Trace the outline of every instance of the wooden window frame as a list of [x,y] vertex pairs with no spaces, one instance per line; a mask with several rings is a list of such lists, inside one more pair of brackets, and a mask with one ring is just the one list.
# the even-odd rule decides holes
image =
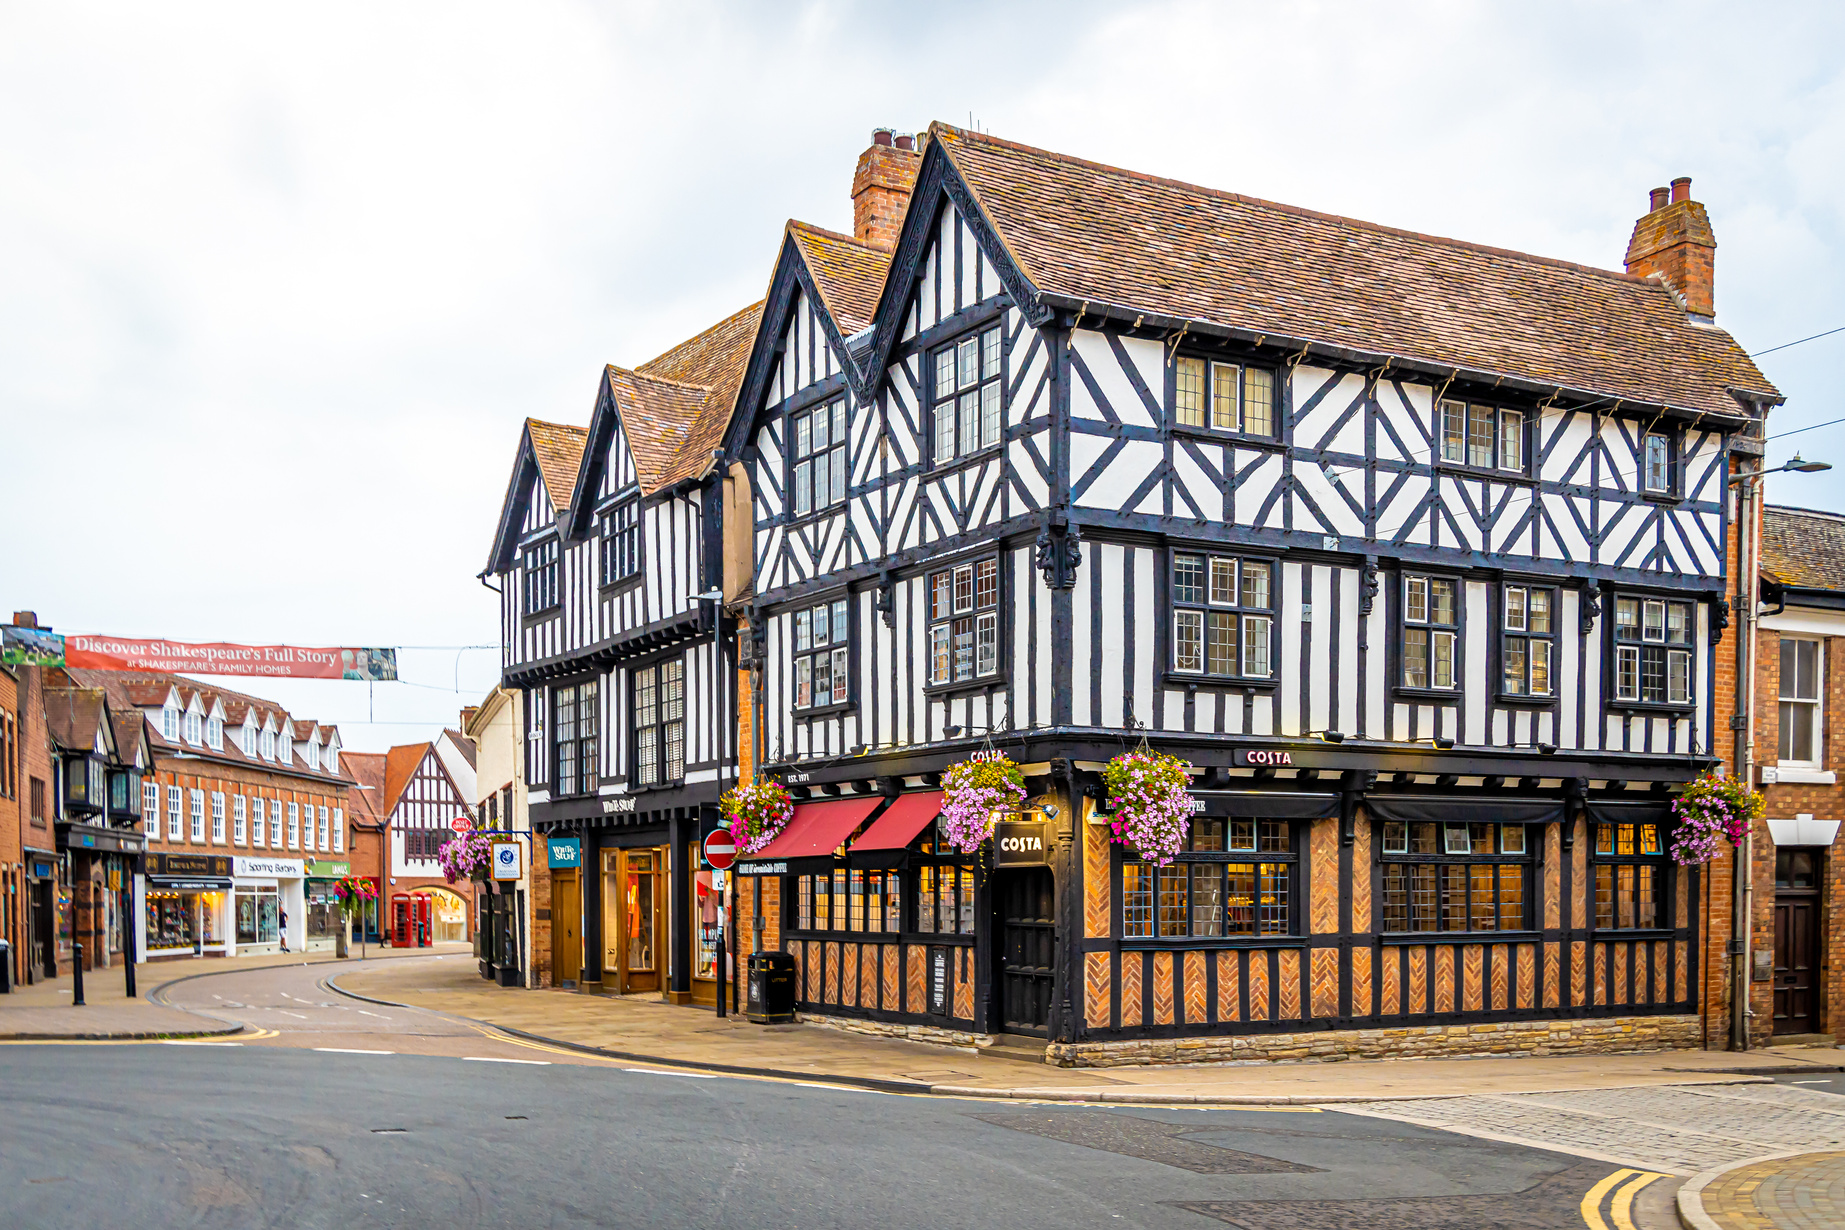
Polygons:
[[[1499,588],[1499,658],[1496,683],[1499,701],[1514,704],[1551,704],[1557,699],[1556,682],[1558,663],[1560,592],[1555,585],[1524,581],[1504,581]],[[1535,630],[1539,594],[1544,598],[1547,629]],[[1537,662],[1543,658],[1544,691],[1536,690]],[[1514,661],[1523,663],[1515,687],[1512,673]]]
[[[1534,931],[1538,903],[1533,898],[1537,851],[1542,841],[1542,825],[1377,821],[1374,836],[1381,870],[1376,897],[1379,934],[1415,937],[1521,935]],[[1419,887],[1415,869],[1407,873],[1402,919],[1411,925],[1406,928],[1392,928],[1391,876],[1393,867],[1431,870],[1433,926],[1415,927],[1417,908],[1414,894]],[[1468,868],[1463,883],[1467,901],[1466,927],[1449,926],[1445,868]],[[1476,930],[1475,894],[1478,887],[1473,868],[1493,867],[1492,893],[1494,926]],[[1504,870],[1516,867],[1519,877],[1518,926],[1505,926]],[[1414,828],[1432,828],[1437,847],[1433,852],[1413,849]],[[1482,852],[1477,849],[1481,829],[1491,829],[1493,849]],[[1508,850],[1507,832],[1520,833],[1522,850]],[[1466,850],[1456,849],[1455,834],[1464,837]]]
[[528,617],[547,615],[561,606],[559,579],[561,549],[559,539],[554,534],[524,547],[521,553],[523,614]]
[[[1679,446],[1678,433],[1673,430],[1658,430],[1643,426],[1640,431],[1635,487],[1645,497],[1675,499],[1679,494]],[[1662,452],[1663,482],[1654,486],[1654,462],[1651,451],[1656,440]]]
[[[551,784],[554,797],[577,797],[594,794],[598,788],[600,761],[600,680],[593,676],[551,686],[548,692],[552,709]],[[569,710],[567,716],[563,709],[567,703]]]
[[[904,932],[909,904],[907,889],[912,872],[901,870],[863,870],[837,866],[831,872],[803,874],[787,877],[787,897],[789,909],[785,924],[789,931],[826,937],[880,937],[892,943]],[[891,926],[890,885],[897,885],[897,925]],[[877,903],[876,926],[871,925],[870,904],[875,896]],[[834,909],[836,903],[845,908]]]
[[[1193,818],[1185,849],[1165,868],[1120,851],[1114,861],[1117,889],[1116,934],[1125,947],[1239,947],[1288,944],[1304,936],[1301,857],[1308,826],[1290,819],[1209,816]],[[1249,929],[1231,929],[1236,875],[1250,876]],[[1216,880],[1216,931],[1201,925],[1197,893],[1198,886]],[[1143,877],[1147,886],[1145,929],[1130,912],[1134,908],[1132,883]],[[1182,894],[1181,925],[1165,916],[1170,891]],[[1281,878],[1278,905],[1264,906],[1272,876]],[[1278,928],[1262,913],[1277,908],[1281,911]]]
[[[1007,648],[1006,591],[999,553],[988,552],[958,560],[924,573],[925,655],[925,694],[977,689],[1002,684],[1006,680]],[[963,677],[956,671],[957,623],[969,623],[971,672]],[[981,633],[990,617],[993,631],[991,669],[981,671]],[[979,594],[984,567],[992,565],[992,603],[983,605]],[[962,609],[956,587],[963,569],[969,573],[969,605]],[[947,577],[947,613],[937,614],[938,581]],[[946,672],[938,678],[938,629],[945,635]]]
[[[808,603],[789,612],[790,628],[789,635],[794,655],[791,666],[790,687],[792,707],[797,714],[811,716],[849,709],[854,705],[855,621],[850,592]],[[821,699],[817,686],[823,668],[828,684],[826,699]],[[822,641],[816,634],[821,623],[827,624],[826,638]],[[806,704],[801,701],[804,679],[809,692]],[[802,626],[808,629],[803,639]]]
[[[787,455],[785,481],[787,518],[791,523],[831,515],[846,504],[849,495],[851,462],[850,449],[851,409],[849,396],[842,394],[787,412],[784,438]],[[816,419],[827,424],[825,443],[814,444],[812,426]],[[827,471],[827,500],[818,501],[818,469]],[[805,446],[800,442],[803,427],[809,432]],[[807,497],[805,508],[799,498],[804,493]]]
[[[1589,838],[1590,854],[1591,930],[1599,934],[1670,933],[1676,924],[1673,915],[1676,886],[1672,878],[1673,867],[1663,827],[1648,822],[1622,821],[1614,822],[1592,822]],[[1654,918],[1649,925],[1640,925],[1638,888],[1642,878],[1636,870],[1629,885],[1623,886],[1620,867],[1652,867]],[[1630,893],[1633,922],[1626,926],[1621,924],[1623,893]],[[1647,830],[1651,830],[1652,851],[1643,853],[1647,840]],[[1604,926],[1603,917],[1612,918],[1612,922]],[[1604,914],[1604,887],[1608,909]],[[1630,836],[1621,830],[1633,829]]]
[[[1399,661],[1395,691],[1419,696],[1458,697],[1462,690],[1464,667],[1463,613],[1465,590],[1463,581],[1454,575],[1406,570],[1399,574],[1398,592],[1397,645]],[[1411,632],[1427,633],[1424,679],[1422,683],[1410,682],[1410,661]],[[1441,635],[1449,637],[1449,683],[1435,683],[1438,639]],[[1437,622],[1434,618],[1434,595],[1437,582],[1450,587],[1451,607],[1447,621]],[[1411,598],[1419,581],[1422,585],[1422,616],[1413,616]]]
[[[1279,561],[1269,557],[1236,555],[1173,546],[1168,553],[1168,630],[1171,643],[1168,670],[1169,678],[1180,683],[1220,683],[1236,685],[1272,686],[1278,682],[1275,668],[1277,591],[1280,574]],[[1213,670],[1214,616],[1227,616],[1234,627],[1233,671]],[[1266,672],[1257,673],[1249,671],[1248,630],[1255,619],[1266,624]],[[1246,603],[1245,566],[1259,566],[1266,569],[1266,601],[1261,607]],[[1197,599],[1182,595],[1179,580],[1181,559],[1198,561],[1201,568]],[[1194,624],[1197,630],[1197,666],[1187,666],[1182,647],[1186,641],[1181,628]],[[1231,570],[1230,599],[1218,599],[1218,565],[1227,564]]]
[[[932,469],[945,468],[1003,446],[1006,438],[1007,380],[1007,346],[1001,320],[992,319],[973,327],[951,339],[928,348],[925,374],[928,384],[928,420],[926,431]],[[972,342],[975,376],[967,377],[965,346]],[[954,385],[944,393],[943,378],[952,374]],[[971,432],[965,432],[970,409],[973,415]],[[973,442],[963,439],[964,434],[973,434]],[[971,406],[961,404],[971,396]]]
[[[629,690],[630,694],[631,729],[629,786],[631,790],[667,788],[682,784],[685,776],[687,686],[684,654],[680,652],[630,668]],[[667,702],[664,690],[670,668],[677,666],[678,710],[677,719],[666,715]],[[644,711],[641,692],[644,676],[655,690],[651,706]],[[676,775],[670,772],[675,766],[670,755],[673,727],[677,727],[679,752]],[[651,765],[644,763],[643,734],[653,732]],[[652,714],[652,721],[642,721],[645,711]]]
[[[1433,449],[1436,464],[1445,469],[1458,469],[1487,478],[1532,479],[1536,412],[1522,407],[1449,397],[1436,403]],[[1481,461],[1478,429],[1482,423],[1489,424],[1492,438],[1484,445],[1489,455]]]
[[643,535],[641,531],[641,501],[638,496],[622,500],[602,512],[598,519],[598,558],[600,585],[604,588],[614,588],[639,579],[642,573]]
[[[1778,709],[1777,766],[1819,771],[1824,769],[1825,733],[1826,656],[1824,639],[1816,636],[1784,636],[1780,637],[1777,695]],[[1795,658],[1794,683],[1798,687],[1798,658],[1801,647],[1810,647],[1813,654],[1813,696],[1790,695],[1789,649],[1793,649]],[[1796,706],[1811,710],[1808,757],[1789,754],[1798,750],[1792,746],[1793,714]]]
[[[1696,706],[1697,664],[1697,600],[1689,598],[1619,590],[1608,604],[1608,707],[1678,713],[1691,712]],[[1684,699],[1672,699],[1674,660],[1682,660],[1684,669]],[[1648,696],[1648,664],[1656,659],[1662,690],[1658,697]],[[1684,612],[1683,640],[1672,641],[1671,619],[1674,606]],[[1659,637],[1650,635],[1652,607],[1660,607]],[[1635,623],[1629,625],[1621,622],[1628,604],[1633,604]]]
[[[1281,375],[1275,368],[1238,359],[1193,352],[1179,352],[1168,365],[1167,422],[1174,432],[1274,443],[1282,440]],[[1267,430],[1259,431],[1247,429],[1251,372],[1268,381]],[[1184,404],[1194,363],[1199,384],[1197,407]],[[1220,395],[1226,374],[1234,380],[1234,398],[1227,406]],[[1196,415],[1197,422],[1184,421],[1189,415]]]

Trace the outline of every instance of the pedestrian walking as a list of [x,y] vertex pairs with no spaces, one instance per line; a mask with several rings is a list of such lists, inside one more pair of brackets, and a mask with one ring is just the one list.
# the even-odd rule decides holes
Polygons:
[[279,909],[279,929],[280,949],[281,953],[290,953],[287,936],[288,918],[285,909]]

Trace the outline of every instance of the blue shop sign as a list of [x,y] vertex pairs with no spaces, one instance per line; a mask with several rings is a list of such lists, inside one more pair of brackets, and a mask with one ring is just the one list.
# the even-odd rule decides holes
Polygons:
[[551,837],[547,841],[549,867],[554,869],[563,868],[578,868],[581,864],[581,839],[576,837]]

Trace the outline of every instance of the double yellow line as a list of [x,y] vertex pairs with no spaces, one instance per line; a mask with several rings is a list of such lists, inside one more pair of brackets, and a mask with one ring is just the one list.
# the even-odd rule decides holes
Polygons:
[[[1581,1214],[1589,1230],[1612,1230],[1625,1230],[1636,1230],[1632,1215],[1632,1204],[1639,1191],[1664,1175],[1657,1173],[1622,1168],[1603,1178],[1586,1193],[1580,1204]],[[1609,1202],[1609,1221],[1604,1220],[1601,1210],[1604,1200]]]

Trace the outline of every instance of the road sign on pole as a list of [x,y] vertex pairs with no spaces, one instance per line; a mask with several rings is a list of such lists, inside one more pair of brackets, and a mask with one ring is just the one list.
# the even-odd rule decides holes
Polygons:
[[458,815],[450,821],[451,830],[459,833],[470,831],[473,826],[470,818],[465,815]]
[[728,870],[734,862],[736,851],[734,839],[727,829],[718,829],[705,838],[703,845],[705,859],[710,866],[720,871]]

